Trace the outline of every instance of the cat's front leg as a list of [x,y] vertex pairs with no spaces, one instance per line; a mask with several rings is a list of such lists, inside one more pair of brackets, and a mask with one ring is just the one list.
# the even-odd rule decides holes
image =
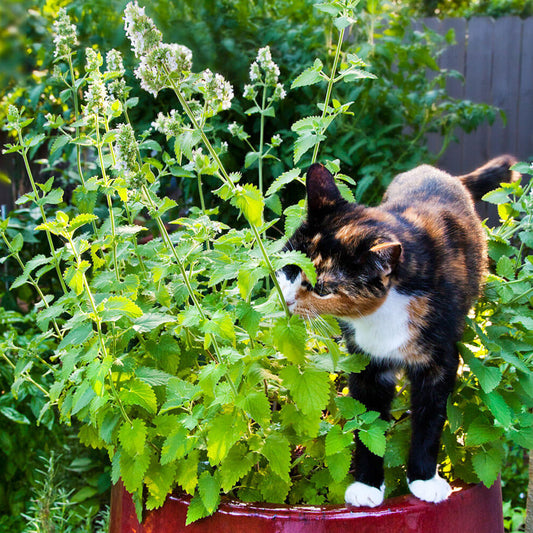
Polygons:
[[[383,458],[372,453],[360,440],[356,433],[355,438],[356,446],[354,459],[355,473],[355,482],[348,487],[345,493],[345,499],[346,503],[357,506],[363,506],[376,507],[383,502],[385,492],[383,464]],[[385,421],[390,419],[390,406],[394,395],[395,385],[394,372],[387,366],[371,361],[368,366],[360,373],[350,375],[349,383],[351,396],[362,403],[369,410],[377,411]]]
[[457,366],[456,356],[450,357],[445,367],[436,368],[417,368],[408,370],[411,383],[411,401],[412,435],[407,473],[409,489],[413,495],[422,500],[437,503],[446,499],[451,494],[451,488],[447,481],[439,476],[437,468],[437,458],[440,447],[440,441],[442,430],[446,417],[446,405],[448,396],[452,392],[455,381]]

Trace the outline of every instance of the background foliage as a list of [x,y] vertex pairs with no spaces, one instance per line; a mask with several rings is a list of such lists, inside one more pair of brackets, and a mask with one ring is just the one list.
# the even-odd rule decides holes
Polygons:
[[[468,130],[495,113],[489,108],[449,99],[443,90],[446,73],[440,73],[428,82],[425,69],[436,69],[435,58],[447,41],[429,31],[414,33],[408,30],[411,11],[405,7],[367,2],[348,48],[369,63],[377,79],[337,86],[335,97],[340,102],[356,101],[353,115],[340,116],[329,129],[330,141],[324,144],[320,156],[333,161],[357,181],[351,192],[359,200],[376,204],[393,174],[433,158],[424,146],[427,133],[438,130],[448,142],[456,124]],[[445,435],[445,452],[456,466],[452,474],[468,480],[481,479],[490,485],[510,449],[510,471],[520,471],[522,456],[516,445],[531,446],[528,391],[530,341],[526,329],[529,297],[522,284],[530,281],[530,262],[523,246],[514,244],[515,235],[528,235],[531,212],[528,195],[517,189],[491,199],[502,204],[505,230],[492,236],[491,255],[498,268],[489,285],[489,296],[476,308],[476,325],[467,337],[463,355],[467,363],[471,351],[482,364],[467,366],[458,393],[449,407],[450,422]],[[324,13],[312,9],[312,1],[291,2],[161,2],[150,12],[169,40],[185,43],[194,50],[195,71],[207,66],[226,75],[240,92],[257,48],[270,43],[284,80],[312,65],[316,55],[326,64],[332,59],[326,52],[335,34]],[[20,453],[0,475],[18,489],[2,496],[1,506],[15,517],[29,499],[27,479],[36,494],[51,494],[45,485],[59,453],[66,457],[80,454],[73,436],[79,429],[73,418],[73,430],[57,424],[55,410],[46,411],[36,432],[35,425],[45,401],[37,386],[27,382],[29,377],[47,390],[53,381],[50,365],[51,346],[40,336],[34,313],[26,314],[36,295],[22,286],[3,293],[2,329],[4,353],[43,353],[42,362],[23,356],[15,369],[2,362],[2,391],[15,384],[11,394],[2,394],[1,413],[9,421],[0,438],[13,451],[15,438],[24,439],[35,452],[30,462]],[[52,47],[49,26],[62,2],[13,3],[1,31],[17,39],[2,39],[1,60],[13,61],[9,77],[2,80],[9,101],[23,104],[35,119],[26,131],[29,139],[43,130],[46,113],[71,104],[61,85],[48,83]],[[321,432],[309,457],[295,461],[299,472],[290,498],[315,503],[342,497],[341,476],[347,470],[350,445],[348,425],[337,431]],[[280,105],[275,120],[266,120],[266,138],[278,132],[286,140],[264,168],[267,187],[284,171],[293,167],[293,143],[301,133],[291,128],[299,117],[316,114],[316,104],[323,96],[323,84],[296,87]],[[125,52],[129,84],[137,87],[131,75],[133,60],[123,36],[121,15],[125,2],[89,2],[71,3],[69,9],[78,26],[80,42],[101,47],[104,51],[113,46]],[[327,404],[337,422],[352,417],[368,443],[387,455],[389,486],[401,491],[401,469],[406,451],[407,422],[403,417],[408,399],[404,392],[397,397],[397,418],[386,451],[381,427],[365,412],[366,420],[348,400]],[[67,521],[77,527],[94,519],[99,497],[108,485],[100,453],[92,453],[71,468],[94,473],[89,480],[68,475],[69,482],[56,483],[55,500],[62,503],[73,486],[84,506],[72,512]],[[257,140],[261,127],[261,117],[244,113],[250,104],[239,98],[223,121],[214,118],[212,136],[229,141],[230,149],[223,161],[229,168],[242,171],[246,182],[256,183],[257,164],[245,165],[249,146],[229,135],[226,124],[236,119]],[[54,175],[54,187],[66,190],[61,207],[68,215],[85,208],[71,192],[78,186],[74,147],[66,145],[49,157],[45,145],[34,144],[30,155],[48,158],[39,179]],[[12,214],[10,240],[20,231],[27,246],[21,251],[25,263],[47,249],[32,231],[40,217],[37,208],[24,206]],[[139,133],[148,129],[157,114],[174,106],[171,93],[163,92],[158,99],[134,88],[140,104],[129,111]],[[161,173],[161,189],[180,201],[180,212],[170,211],[174,216],[187,213],[187,208],[200,202],[194,180]],[[270,194],[268,218],[282,215],[280,208],[301,199],[304,190],[296,179]],[[278,478],[277,496],[285,485],[286,453],[277,464],[272,459],[286,444],[271,438],[262,455],[270,461],[270,479]],[[302,209],[294,205],[283,223],[267,231],[277,238],[296,222]],[[163,352],[146,364],[170,375],[179,371]],[[202,473],[202,505],[213,505],[212,479]],[[331,369],[330,400],[344,388],[343,373]],[[520,505],[524,485],[508,482],[510,508]],[[162,386],[169,377],[154,374],[141,377],[164,398]],[[13,257],[6,262],[5,282],[9,287],[20,273]],[[207,206],[220,202],[212,192],[216,179],[204,176]],[[220,377],[204,375],[201,394],[209,398]],[[44,273],[40,281],[48,294],[60,289],[50,274]],[[107,218],[105,193],[97,195],[94,213]],[[194,225],[181,236],[200,242],[207,237]],[[235,210],[228,204],[221,205],[220,221],[235,220]],[[231,458],[236,465],[249,452],[257,453],[249,442],[248,449],[235,449]],[[240,490],[240,497],[275,499],[276,495]],[[156,134],[153,139],[172,157],[174,145]],[[26,506],[28,528],[39,513],[39,505]],[[174,437],[176,447],[183,435],[170,433],[162,424],[159,439]],[[256,417],[266,423],[265,403],[257,399]],[[82,438],[87,444],[102,445],[87,428]],[[84,53],[75,56],[75,69],[84,72]],[[190,364],[195,357],[186,349],[179,364]],[[174,448],[166,448],[169,464],[181,453]],[[236,242],[219,242],[219,252],[234,248]],[[46,458],[40,475],[36,470],[40,454]],[[223,266],[219,258],[211,264],[212,274]],[[299,358],[289,344],[279,349]],[[117,432],[112,439],[123,443],[128,437]],[[214,300],[208,303],[214,309],[228,305]],[[251,247],[250,234],[237,234]],[[242,217],[235,228],[240,232],[246,219]],[[21,176],[11,175],[12,179],[25,185]],[[323,488],[328,484],[334,488],[328,496]],[[495,345],[508,347],[493,354]],[[387,27],[381,26],[383,15],[388,17]],[[162,253],[149,244],[150,253]],[[52,136],[47,143],[50,150],[55,140]],[[54,205],[45,207],[53,217]],[[81,393],[80,414],[85,413]],[[223,330],[209,333],[224,337]],[[317,464],[326,457],[326,468]],[[296,432],[312,431],[301,426]],[[139,424],[138,436],[145,433]],[[299,165],[306,165],[306,154]]]

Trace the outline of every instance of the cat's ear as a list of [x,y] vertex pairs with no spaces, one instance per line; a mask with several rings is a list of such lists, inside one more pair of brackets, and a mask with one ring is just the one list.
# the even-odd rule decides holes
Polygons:
[[376,244],[370,248],[370,252],[376,255],[383,269],[385,275],[389,275],[394,272],[401,258],[402,250],[402,244],[396,241],[389,241],[385,242],[381,242]]
[[329,209],[334,208],[337,204],[345,202],[340,193],[333,176],[324,165],[315,163],[308,168],[306,182],[308,206],[308,211],[310,215],[317,215]]

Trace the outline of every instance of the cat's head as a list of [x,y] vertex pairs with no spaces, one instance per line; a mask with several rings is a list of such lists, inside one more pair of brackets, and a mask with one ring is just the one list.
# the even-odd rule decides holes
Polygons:
[[301,251],[313,261],[317,275],[317,283],[313,286],[299,267],[290,264],[277,272],[277,277],[289,309],[292,313],[308,317],[325,314],[341,317],[357,318],[372,313],[383,303],[394,281],[394,276],[402,255],[402,247],[394,235],[387,230],[387,216],[384,212],[350,203],[343,199],[331,173],[323,165],[315,164],[310,167],[307,173],[307,219],[296,231],[287,243],[285,249]]

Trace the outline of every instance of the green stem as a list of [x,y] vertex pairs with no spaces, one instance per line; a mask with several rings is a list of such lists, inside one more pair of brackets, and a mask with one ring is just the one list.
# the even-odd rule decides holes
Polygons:
[[[75,85],[75,78],[74,71],[71,53],[68,56],[68,63],[71,79],[72,86],[70,86],[72,93],[74,105],[75,121],[78,122],[79,118],[79,111],[78,96],[77,91]],[[81,160],[81,147],[78,143],[76,146],[77,154],[77,166],[82,185],[85,186],[85,182],[82,169]],[[76,124],[75,129],[76,138],[80,137],[79,136],[79,126]]]
[[[20,268],[24,271],[25,266],[21,258],[19,253],[13,250],[11,244],[3,231],[1,234],[4,241],[9,251],[19,264]],[[33,276],[29,275],[28,278],[29,282],[36,290],[44,305],[47,309],[50,307],[36,280],[34,280]],[[54,318],[52,321],[55,330],[59,338],[62,340],[63,336]]]
[[267,89],[266,84],[263,84],[263,89],[261,110],[260,127],[260,140],[259,151],[258,168],[259,190],[263,196],[263,157],[264,139],[265,113],[266,95]]
[[[165,70],[171,83],[172,88],[193,126],[200,134],[204,145],[217,164],[221,177],[226,184],[230,187],[232,191],[237,190],[229,175],[222,164],[216,152],[204,132],[200,127],[181,92],[176,84],[169,75],[168,71],[165,66]],[[284,309],[286,316],[290,318],[290,312],[284,298],[280,287],[275,275],[275,271],[268,255],[261,240],[257,227],[251,223],[249,223],[252,230],[260,248],[263,258],[277,291],[281,303]]]
[[[36,387],[47,397],[49,397],[49,393],[39,384],[26,372],[22,374],[24,378],[25,379],[31,383]],[[14,370],[16,370],[16,365],[8,358],[6,354],[2,353],[0,353],[0,354],[4,359],[12,368]]]
[[198,189],[201,207],[203,213],[205,216],[206,210],[205,202],[204,198],[202,186],[201,174],[199,172],[197,176]]
[[[106,196],[110,220],[113,243],[112,242],[114,268],[117,281],[120,283],[119,267],[118,268],[117,253],[116,230],[112,201],[110,193],[106,191]],[[109,182],[104,163],[102,147],[100,140],[99,127],[99,118],[97,114],[95,114],[97,146],[98,154],[105,187],[109,189]]]
[[[57,273],[58,279],[65,294],[68,292],[64,282],[60,267],[58,254],[53,243],[51,234],[49,230],[45,230],[48,242],[54,261],[54,265]],[[24,160],[25,166],[36,200],[40,197],[35,183],[31,169],[27,155],[27,149],[23,147],[21,154]],[[43,205],[39,205],[40,213],[44,224],[47,224],[47,219]],[[23,145],[22,132],[18,130],[19,140],[22,147]]]
[[[327,88],[322,115],[322,120],[326,117],[329,104],[331,98],[332,90],[334,83],[341,51],[342,45],[344,39],[345,27],[340,31],[337,44],[335,56],[333,65]],[[317,161],[318,153],[320,142],[315,145],[312,160],[312,165]]]

